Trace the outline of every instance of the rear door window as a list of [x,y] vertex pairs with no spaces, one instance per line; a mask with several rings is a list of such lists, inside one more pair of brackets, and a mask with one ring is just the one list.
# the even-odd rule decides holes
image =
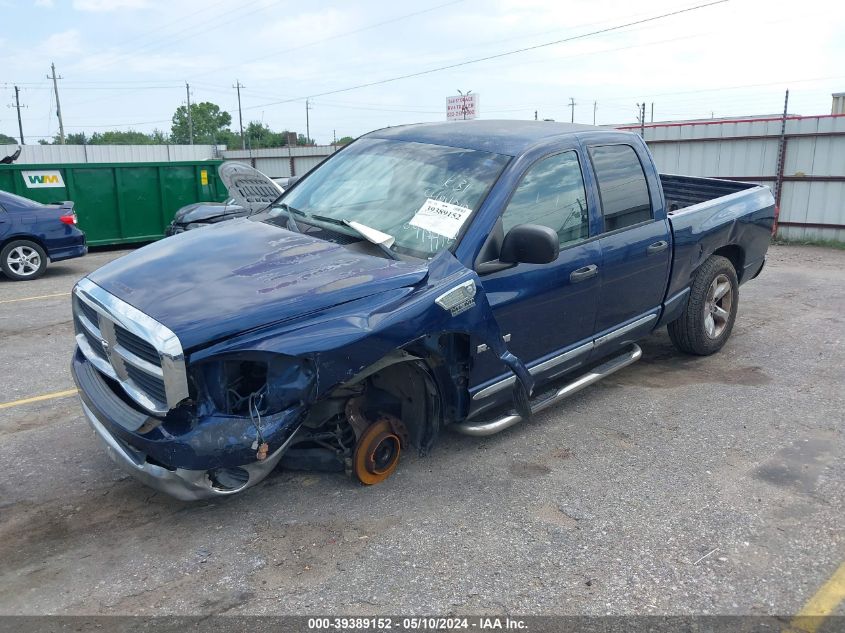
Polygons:
[[646,178],[641,164],[633,147],[622,144],[617,145],[599,146],[590,147],[589,152],[597,179],[601,201],[605,232],[614,231],[645,222],[653,218],[652,210]]

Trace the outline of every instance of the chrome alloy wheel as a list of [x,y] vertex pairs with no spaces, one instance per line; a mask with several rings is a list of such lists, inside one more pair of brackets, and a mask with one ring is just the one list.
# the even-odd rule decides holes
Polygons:
[[709,288],[704,308],[704,325],[707,336],[712,339],[719,338],[728,326],[731,315],[733,302],[733,293],[730,281],[725,274],[719,274],[712,282]]
[[10,270],[21,277],[26,277],[34,275],[39,269],[42,263],[41,255],[34,249],[28,246],[23,245],[15,248],[10,251],[7,256],[7,264]]

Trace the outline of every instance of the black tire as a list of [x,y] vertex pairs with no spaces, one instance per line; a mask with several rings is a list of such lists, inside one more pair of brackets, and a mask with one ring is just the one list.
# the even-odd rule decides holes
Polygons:
[[[48,261],[47,255],[41,246],[31,240],[13,240],[0,250],[0,269],[10,279],[16,281],[32,280],[40,277],[46,269]],[[34,267],[27,264],[16,265],[13,260],[16,253],[29,255],[29,264],[36,263]],[[13,269],[14,265],[18,270]]]
[[[729,338],[736,318],[739,297],[736,271],[729,260],[720,256],[710,256],[695,274],[687,304],[680,317],[667,325],[669,336],[676,348],[685,353],[705,356],[713,354],[721,349]],[[729,289],[717,298],[727,281]]]

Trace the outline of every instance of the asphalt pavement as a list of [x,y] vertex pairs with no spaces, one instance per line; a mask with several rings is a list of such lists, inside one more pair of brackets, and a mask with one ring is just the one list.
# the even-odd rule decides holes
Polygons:
[[795,614],[814,596],[845,559],[845,362],[845,250],[774,245],[762,276],[742,287],[738,320],[728,346],[710,358],[687,357],[673,350],[664,328],[643,342],[644,359],[525,423],[484,440],[446,433],[428,458],[404,456],[397,473],[378,487],[361,487],[343,475],[279,471],[246,493],[220,501],[185,503],[165,497],[128,478],[110,462],[81,414],[68,368],[74,346],[69,293],[76,279],[126,251],[106,251],[50,267],[43,278],[27,283],[0,281],[0,614],[672,614]]

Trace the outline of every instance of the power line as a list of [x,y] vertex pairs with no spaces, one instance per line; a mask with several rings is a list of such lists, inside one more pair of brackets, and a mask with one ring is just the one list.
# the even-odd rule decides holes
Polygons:
[[[308,95],[308,98],[324,96],[385,84],[401,80],[430,74],[529,51],[578,40],[597,35],[615,31],[625,28],[658,20],[700,9],[728,2],[728,0],[716,0],[710,2],[610,27],[553,41],[468,60],[399,76],[319,93]],[[306,96],[294,98],[261,104],[251,108],[257,108],[303,100]]]
[[[164,33],[164,37],[147,40],[146,43],[134,48],[129,52],[121,53],[105,61],[112,64],[123,62],[141,53],[146,54],[158,49],[180,44],[186,40],[231,24],[231,23],[268,8],[268,5],[263,5],[252,11],[246,12],[210,27],[208,25],[231,13],[241,12],[245,7],[256,4],[262,0],[252,0],[234,8],[218,14],[205,21],[192,23],[188,27],[168,32],[163,29],[152,29],[153,32],[158,31]],[[211,6],[216,6],[223,3],[219,2]],[[274,0],[273,4],[277,4],[279,0]],[[100,64],[101,67],[107,64]]]
[[283,54],[295,51],[359,33],[430,12],[449,6],[464,2],[467,0],[450,0],[450,1],[417,11],[374,23],[355,29],[324,38],[305,43],[297,46],[278,50],[228,66],[218,67],[212,70],[195,76],[202,76],[247,64]]

